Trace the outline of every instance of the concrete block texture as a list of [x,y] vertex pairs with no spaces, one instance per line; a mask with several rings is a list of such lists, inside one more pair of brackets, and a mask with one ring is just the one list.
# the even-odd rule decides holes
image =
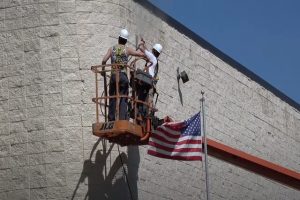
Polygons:
[[[190,38],[164,19],[156,16],[151,9],[147,9],[135,1],[127,0],[0,0],[0,200],[91,199],[143,199],[152,200],[167,199],[182,200],[205,199],[205,181],[204,164],[200,162],[185,162],[160,159],[147,155],[147,146],[119,147],[93,136],[91,125],[96,120],[95,107],[91,99],[95,94],[95,78],[89,67],[99,64],[108,48],[115,44],[121,28],[126,28],[130,32],[128,45],[134,47],[137,39],[144,38],[149,48],[156,43],[162,44],[163,51],[159,58],[159,81],[157,87],[160,94],[157,105],[159,117],[170,116],[176,120],[185,120],[200,109],[201,90],[205,92],[206,101],[205,105],[207,134],[211,138],[251,154],[299,172],[300,168],[300,110],[284,101],[262,85],[228,64],[204,46]],[[256,200],[299,199],[300,192],[219,160],[209,157],[209,167],[211,199],[224,200],[254,199]],[[188,73],[190,81],[185,84],[177,83],[176,74],[177,68]]]

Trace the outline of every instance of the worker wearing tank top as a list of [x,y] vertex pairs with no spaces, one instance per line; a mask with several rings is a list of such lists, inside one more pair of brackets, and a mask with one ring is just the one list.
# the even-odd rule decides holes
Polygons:
[[[129,75],[126,65],[128,61],[128,57],[129,55],[133,56],[144,57],[144,53],[136,51],[129,47],[125,47],[128,39],[128,32],[126,29],[122,29],[118,39],[118,44],[108,49],[108,50],[102,61],[102,65],[105,65],[109,58],[111,59],[111,64],[121,64],[119,75],[119,95],[128,95],[129,86],[128,73]],[[119,120],[124,120],[128,119],[128,114],[127,105],[128,99],[124,97],[120,98],[119,111]],[[109,96],[113,96],[116,95],[116,72],[114,69],[117,67],[112,67],[111,76],[109,86]],[[116,108],[116,98],[109,98],[109,107],[108,120],[113,122],[116,118],[115,114]]]

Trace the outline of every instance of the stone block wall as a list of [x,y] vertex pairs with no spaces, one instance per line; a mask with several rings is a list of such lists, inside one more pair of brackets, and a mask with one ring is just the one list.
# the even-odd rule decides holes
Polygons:
[[[0,200],[25,199],[25,200],[66,199],[205,199],[204,167],[202,162],[184,162],[159,159],[146,154],[147,146],[135,147],[117,147],[92,135],[91,125],[95,120],[95,106],[90,99],[95,96],[94,74],[90,71],[91,65],[99,64],[108,48],[116,43],[120,28],[126,28],[130,31],[129,45],[135,46],[137,37],[144,37],[149,47],[158,41],[164,48],[159,62],[160,67],[158,87],[160,95],[157,105],[160,117],[168,115],[177,120],[186,119],[200,109],[200,90],[205,91],[207,131],[209,137],[233,147],[299,172],[300,148],[300,111],[281,99],[262,85],[228,64],[208,49],[172,26],[168,20],[157,16],[153,10],[146,8],[138,2],[126,0],[1,0],[0,5]],[[300,192],[216,159],[209,157],[209,164],[211,199],[299,199]],[[175,73],[178,67],[188,73],[190,81],[178,86]],[[182,94],[181,100],[178,88],[179,86]],[[127,181],[124,170],[128,176]]]

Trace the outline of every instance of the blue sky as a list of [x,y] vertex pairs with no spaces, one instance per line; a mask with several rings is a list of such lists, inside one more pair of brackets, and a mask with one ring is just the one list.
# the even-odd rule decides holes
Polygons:
[[213,45],[252,71],[278,89],[299,104],[300,100],[300,22],[300,1],[296,0],[250,0],[246,1],[232,0],[149,0],[155,5],[183,24]]

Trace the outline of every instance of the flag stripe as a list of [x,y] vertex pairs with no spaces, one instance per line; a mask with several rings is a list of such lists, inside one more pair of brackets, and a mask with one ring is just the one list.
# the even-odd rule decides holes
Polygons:
[[199,136],[185,136],[177,140],[171,139],[167,137],[163,134],[160,132],[159,132],[156,131],[151,134],[151,138],[154,138],[158,140],[164,141],[166,143],[175,145],[176,144],[183,144],[187,143],[194,144],[201,144],[201,137]]
[[158,157],[163,158],[169,159],[182,160],[186,160],[193,161],[198,160],[202,161],[202,157],[201,155],[199,156],[171,156],[162,154],[152,150],[148,150],[148,154]]
[[200,152],[171,152],[161,149],[150,146],[149,150],[154,150],[159,153],[162,154],[170,156],[200,156],[203,154],[199,151]]
[[150,141],[149,144],[150,146],[158,148],[166,151],[173,152],[201,152],[202,150],[203,149],[199,148],[199,145],[192,145],[188,144],[180,145],[176,145],[175,149],[172,145],[171,147],[164,144],[159,144],[159,142],[154,142]]
[[157,137],[157,138],[161,138],[167,142],[174,143],[174,144],[177,143],[179,138],[175,139],[176,138],[171,138],[166,135],[162,132],[158,131],[152,131],[154,132],[150,135]]
[[201,145],[201,141],[197,140],[185,140],[181,142],[176,143],[172,143],[166,142],[160,139],[156,139],[158,138],[152,136],[151,140],[150,141],[166,146],[175,148],[179,148],[184,145],[188,145],[193,148],[194,147],[199,147]]
[[180,131],[184,126],[184,122],[168,122],[170,123],[166,123],[161,127],[165,127],[170,129],[171,130],[176,131]]
[[179,138],[181,133],[177,131],[174,131],[165,127],[161,127],[163,126],[159,127],[158,126],[157,131],[158,131],[163,133],[167,136],[171,138],[177,139]]

